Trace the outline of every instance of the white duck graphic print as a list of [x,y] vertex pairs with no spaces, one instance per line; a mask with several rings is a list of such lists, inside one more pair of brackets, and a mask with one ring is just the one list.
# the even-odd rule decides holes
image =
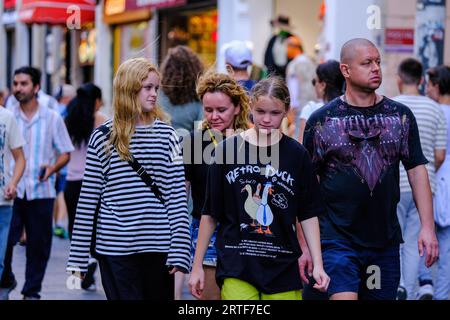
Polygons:
[[[268,204],[268,194],[272,194],[273,188],[272,190],[272,185],[269,181],[268,183],[266,183],[264,187],[262,196],[261,203],[257,211],[257,217],[256,215],[257,220],[260,225],[259,228],[258,233],[263,233],[269,235],[273,234],[270,230],[270,225],[272,224],[273,220],[273,214],[271,209],[269,205]],[[264,231],[263,232],[262,226],[266,227]]]
[[248,216],[252,219],[252,223],[249,225],[241,226],[241,230],[247,230],[249,226],[254,228],[253,233],[263,234],[272,236],[273,234],[270,229],[274,217],[271,209],[268,203],[268,196],[272,194],[273,189],[272,184],[269,182],[264,185],[264,187],[261,198],[260,194],[262,186],[260,182],[257,186],[256,191],[253,195],[252,192],[252,188],[250,184],[245,185],[241,192],[247,192],[247,197],[244,203],[244,209]]

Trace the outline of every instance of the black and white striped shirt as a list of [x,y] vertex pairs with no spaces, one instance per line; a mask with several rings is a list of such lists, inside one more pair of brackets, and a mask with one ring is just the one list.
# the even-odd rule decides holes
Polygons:
[[[89,142],[84,178],[78,203],[67,270],[72,271],[86,272],[88,263],[93,224],[93,216],[100,197],[101,205],[98,218],[96,238],[96,253],[115,256],[146,252],[168,252],[167,265],[176,266],[189,270],[190,260],[190,237],[184,171],[179,140],[173,128],[157,119],[151,126],[137,126],[130,142],[130,151],[151,176],[163,195],[165,207],[157,198],[150,189],[126,161],[122,161],[114,147],[107,155],[105,147],[106,137],[99,129],[94,131]],[[110,129],[112,124],[110,120],[106,124]]]

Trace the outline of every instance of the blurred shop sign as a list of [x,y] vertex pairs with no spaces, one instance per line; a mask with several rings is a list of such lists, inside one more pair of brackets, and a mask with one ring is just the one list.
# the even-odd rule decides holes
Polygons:
[[385,31],[385,47],[384,45],[385,52],[393,52],[410,53],[414,53],[414,29],[393,29],[387,28]]
[[14,9],[16,4],[16,0],[5,0],[4,3],[4,7],[5,11],[7,9]]
[[110,15],[119,14],[124,12],[126,7],[126,3],[125,0],[107,0],[105,6],[105,13],[106,15]]
[[187,3],[187,0],[136,0],[132,1],[127,1],[127,9],[154,8],[165,8],[184,5]]
[[14,25],[16,23],[17,19],[18,16],[16,11],[4,11],[1,17],[1,24],[2,24],[6,26],[10,25]]

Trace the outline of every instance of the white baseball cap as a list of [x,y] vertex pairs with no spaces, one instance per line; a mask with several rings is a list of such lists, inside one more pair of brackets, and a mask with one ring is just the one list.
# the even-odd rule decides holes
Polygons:
[[253,59],[252,58],[252,52],[245,42],[241,41],[234,41],[229,43],[225,51],[225,62],[235,68],[240,69],[245,69],[252,64]]

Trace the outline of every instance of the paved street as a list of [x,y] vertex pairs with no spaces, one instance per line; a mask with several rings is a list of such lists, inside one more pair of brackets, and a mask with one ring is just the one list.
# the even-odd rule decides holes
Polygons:
[[[99,269],[96,274],[97,291],[92,292],[79,289],[68,289],[67,284],[68,276],[65,271],[65,266],[67,261],[69,250],[69,240],[63,240],[53,236],[53,241],[51,255],[43,285],[41,296],[43,300],[106,300],[101,283]],[[25,247],[16,245],[13,258],[13,268],[18,284],[15,290],[10,293],[10,300],[21,300],[22,296],[20,293],[24,283],[25,265]],[[187,286],[185,286],[183,292],[182,298],[188,300],[194,299],[187,291]],[[69,287],[73,282],[69,281]]]
[[[99,272],[97,269],[97,291],[89,292],[84,290],[68,289],[66,284],[68,277],[65,271],[65,266],[67,261],[69,250],[69,240],[63,240],[53,236],[53,241],[51,255],[44,280],[41,295],[42,300],[106,300],[99,276]],[[25,263],[25,247],[17,245],[15,248],[13,259],[13,268],[18,284],[16,288],[10,295],[10,300],[18,300],[22,299],[22,295],[20,293],[24,283]]]

